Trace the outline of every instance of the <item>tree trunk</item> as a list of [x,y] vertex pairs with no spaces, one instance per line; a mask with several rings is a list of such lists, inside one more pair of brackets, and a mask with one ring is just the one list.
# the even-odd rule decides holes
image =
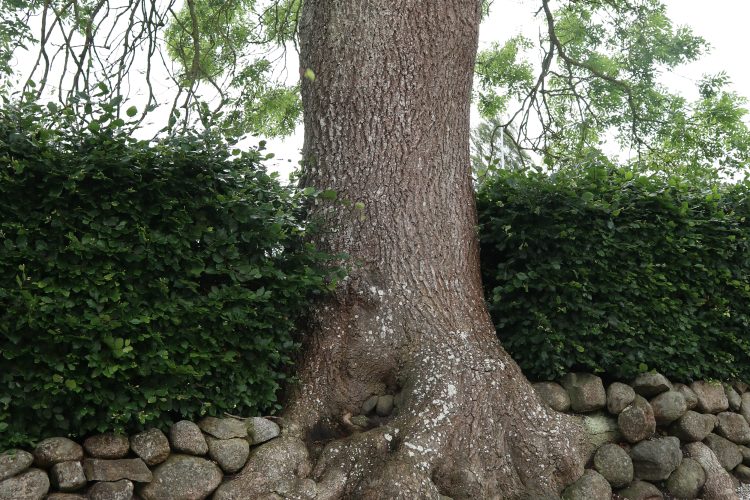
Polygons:
[[[317,305],[299,371],[299,383],[284,412],[283,436],[257,449],[239,476],[221,487],[214,498],[414,499],[419,498],[552,498],[582,473],[581,432],[573,420],[542,405],[514,362],[499,345],[483,299],[469,151],[471,85],[480,17],[479,0],[305,0],[300,25],[301,67],[309,76],[302,81],[305,133],[303,185],[336,190],[337,201],[318,201],[312,212],[324,229],[317,244],[324,250],[350,255],[351,271],[332,298]],[[352,420],[368,397],[396,393],[401,404],[390,417]]]

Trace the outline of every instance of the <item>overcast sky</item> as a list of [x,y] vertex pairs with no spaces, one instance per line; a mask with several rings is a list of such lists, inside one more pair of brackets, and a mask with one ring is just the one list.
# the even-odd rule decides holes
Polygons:
[[[712,51],[698,62],[683,67],[669,75],[665,75],[664,82],[678,91],[686,93],[695,91],[695,83],[704,74],[716,73],[723,70],[728,73],[734,85],[735,90],[750,98],[750,57],[747,50],[748,21],[750,21],[750,0],[662,0],[668,10],[668,15],[676,26],[690,26],[696,34],[706,39],[712,45]],[[484,22],[480,30],[480,49],[495,40],[502,41],[515,34],[522,33],[530,37],[535,37],[535,27],[529,32],[528,25],[530,14],[535,7],[535,2],[528,0],[495,0],[489,19]]]
[[699,61],[682,67],[664,80],[676,89],[686,92],[691,85],[694,93],[694,81],[699,79],[702,74],[711,74],[726,71],[732,81],[734,90],[750,100],[750,57],[747,50],[748,24],[750,17],[750,2],[746,0],[665,0],[669,15],[675,24],[691,26],[697,34],[705,38],[712,46],[712,51]]
[[[663,75],[662,82],[691,100],[697,97],[696,83],[704,75],[725,71],[730,77],[734,91],[750,99],[750,57],[747,46],[750,16],[750,0],[662,0],[668,9],[668,15],[675,25],[687,25],[711,44],[711,51],[697,62],[680,67],[668,74]],[[532,16],[538,2],[530,0],[495,0],[489,17],[483,23],[480,30],[480,50],[487,47],[494,41],[501,42],[521,32],[532,39],[537,39],[538,30]],[[299,153],[302,143],[302,132],[299,128],[293,137],[268,141],[268,150],[276,154],[276,158],[272,165],[285,175],[299,159]],[[474,112],[473,121],[477,122],[478,116]],[[297,64],[291,57],[289,63]],[[298,74],[293,69],[289,74]]]

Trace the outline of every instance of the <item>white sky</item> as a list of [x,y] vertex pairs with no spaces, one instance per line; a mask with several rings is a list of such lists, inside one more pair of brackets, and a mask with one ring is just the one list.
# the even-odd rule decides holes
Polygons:
[[[703,74],[717,73],[723,70],[729,74],[736,91],[750,98],[750,57],[746,51],[748,23],[750,19],[750,0],[661,0],[666,5],[668,16],[676,26],[690,26],[694,33],[706,39],[711,46],[711,53],[705,55],[697,62],[682,67],[670,75],[664,75],[664,83],[689,98],[696,97],[695,84]],[[480,28],[480,49],[493,41],[501,41],[521,32],[534,40],[536,33],[535,28],[529,30],[528,22],[535,7],[534,0],[495,0],[489,19]]]
[[750,16],[750,3],[746,0],[665,0],[670,18],[676,25],[686,25],[692,27],[695,33],[705,38],[711,44],[711,52],[694,63],[684,66],[665,78],[665,83],[689,97],[697,96],[694,83],[704,74],[710,74],[726,71],[732,82],[732,89],[750,100],[750,57],[747,52],[747,33]]
[[[662,82],[674,91],[682,94],[690,100],[697,98],[696,82],[704,75],[725,71],[733,82],[730,88],[750,100],[750,58],[747,47],[748,23],[750,19],[750,0],[662,0],[668,10],[668,15],[676,26],[689,25],[696,34],[706,39],[711,46],[711,52],[694,63],[680,67],[668,74],[663,75]],[[501,42],[519,33],[525,34],[533,40],[537,39],[538,30],[532,16],[538,2],[531,0],[495,0],[489,17],[485,20],[480,29],[480,50],[487,47],[494,41]],[[268,165],[286,177],[299,160],[302,143],[302,131],[300,127],[291,138],[268,140],[267,150],[277,156]],[[475,125],[478,121],[478,115],[476,111],[471,118]],[[297,68],[290,68],[290,74],[298,74]],[[289,57],[289,63],[296,64],[295,58]]]

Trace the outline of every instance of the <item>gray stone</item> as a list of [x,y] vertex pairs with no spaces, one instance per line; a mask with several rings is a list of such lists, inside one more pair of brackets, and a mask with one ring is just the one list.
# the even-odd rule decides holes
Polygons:
[[706,473],[706,481],[703,487],[702,494],[703,500],[737,500],[738,498],[732,479],[728,472],[723,468],[713,451],[703,443],[696,442],[687,444],[683,447],[683,451],[686,458],[692,458],[699,462]]
[[682,453],[680,449],[680,442],[678,438],[670,436],[646,441],[642,441],[633,446],[630,455],[633,462],[634,471],[634,475],[640,479],[661,481],[667,479],[670,475],[680,464],[682,460]]
[[56,463],[67,461],[79,461],[83,459],[83,450],[81,446],[68,438],[60,437],[53,437],[41,441],[35,448],[33,453],[34,457],[34,464],[47,469]]
[[574,412],[585,413],[601,409],[606,406],[606,393],[601,379],[593,374],[583,373],[568,373],[561,380],[562,385],[568,393],[571,403],[571,407]]
[[595,471],[588,469],[584,473],[580,478],[565,489],[562,495],[562,500],[611,500],[612,496],[612,490],[610,485],[604,477]]
[[65,462],[60,462],[52,466],[49,474],[52,485],[59,490],[65,492],[75,491],[86,485],[87,481],[81,462],[77,461],[69,461]]
[[614,382],[608,387],[606,392],[607,398],[607,408],[609,412],[616,415],[620,413],[633,402],[636,394],[632,387],[626,384],[618,382]]
[[85,459],[83,463],[83,467],[86,477],[90,481],[106,481],[111,482],[126,479],[137,482],[150,482],[152,479],[152,474],[144,462],[139,458],[134,459],[118,459],[114,460],[96,459]]
[[16,475],[30,467],[33,462],[33,456],[28,452],[23,450],[13,449],[0,453],[0,481]]
[[680,383],[676,383],[672,389],[682,394],[686,402],[687,410],[692,410],[696,408],[698,403],[697,395],[687,385]]
[[276,489],[280,483],[294,479],[307,477],[311,473],[312,467],[307,446],[299,439],[281,436],[259,447],[253,449],[250,457],[241,474],[242,480],[236,480],[230,479],[222,483],[214,494],[213,500],[232,500],[261,498],[262,494]]
[[234,473],[240,470],[245,464],[249,455],[250,446],[247,440],[239,438],[225,439],[216,439],[209,437],[207,439],[209,451],[208,450],[209,457],[213,460],[227,473]]
[[382,417],[386,417],[392,413],[394,405],[392,395],[383,395],[378,398],[378,400],[375,411],[376,411],[376,414]]
[[650,398],[667,391],[671,390],[673,386],[669,380],[664,376],[656,372],[640,373],[631,384],[635,392],[645,398]]
[[634,474],[633,462],[627,452],[622,448],[615,444],[608,443],[602,446],[597,450],[593,461],[595,470],[601,474],[613,487],[618,488],[626,486],[633,480]]
[[649,402],[653,410],[657,425],[666,425],[678,419],[684,415],[687,410],[687,406],[683,395],[677,391],[669,390],[656,396]]
[[[525,489],[517,498],[517,500],[561,500],[560,494],[559,494],[553,490],[542,485],[528,485]],[[440,494],[439,500],[454,500],[453,498],[441,495]]]
[[724,438],[716,434],[711,433],[705,438],[704,442],[713,452],[724,469],[730,471],[742,462],[742,454],[739,448],[739,446]]
[[248,435],[251,445],[255,445],[266,442],[280,435],[280,428],[276,423],[268,419],[257,417],[253,417],[246,420]]
[[595,452],[603,445],[609,443],[615,443],[621,440],[622,436],[619,429],[616,419],[604,412],[595,413],[579,416],[587,438],[586,441],[588,447],[585,451],[586,461],[588,461],[593,457]]
[[312,479],[302,479],[298,478],[296,479],[281,481],[275,491],[283,496],[283,498],[290,498],[308,500],[312,500],[316,498],[318,493],[317,484]]
[[158,429],[149,429],[130,437],[130,446],[134,453],[144,461],[149,466],[157,465],[167,459],[171,451],[169,443],[166,436]]
[[42,500],[49,490],[50,484],[49,479],[46,473],[40,469],[32,468],[5,480],[0,482],[0,500]]
[[195,455],[205,455],[208,450],[208,445],[199,427],[193,422],[187,420],[183,420],[171,425],[169,432],[169,439],[173,449],[179,452]]
[[750,465],[750,448],[749,448],[745,446],[739,446],[740,451],[743,458],[743,462],[741,462],[745,465]]
[[714,420],[711,415],[700,414],[691,410],[687,412],[670,427],[670,433],[676,436],[683,442],[694,442],[701,441],[713,431],[715,424]]
[[134,486],[131,481],[125,479],[115,482],[99,482],[94,484],[88,491],[88,500],[130,500],[133,498]]
[[741,396],[732,386],[728,384],[724,384],[724,388],[725,394],[727,398],[729,406],[729,410],[735,412],[739,412],[741,405]]
[[711,413],[716,414],[720,412],[725,411],[729,408],[729,404],[723,388],[721,384],[716,382],[697,381],[692,383],[690,387],[696,395],[698,400],[697,409],[703,413]]
[[676,497],[687,499],[692,499],[697,498],[706,480],[706,474],[699,462],[692,458],[684,458],[681,464],[670,476],[667,482],[667,488],[670,493]]
[[741,404],[740,413],[750,424],[750,392],[744,392],[741,396]]
[[370,418],[365,415],[356,415],[351,417],[350,422],[355,426],[365,429],[370,427]]
[[171,456],[164,462],[155,468],[153,481],[142,488],[139,493],[144,500],[162,500],[168,498],[172,500],[201,500],[207,498],[221,483],[223,476],[220,468],[212,462],[198,457],[176,454]]
[[739,414],[730,412],[723,412],[718,414],[718,422],[716,428],[716,433],[737,444],[750,444],[750,426],[743,416]]
[[745,483],[750,483],[750,468],[740,463],[733,471],[734,476],[742,482]]
[[554,410],[556,411],[563,412],[570,409],[570,399],[568,394],[562,386],[554,382],[539,382],[532,385],[534,386],[535,392],[539,395],[540,399]]
[[47,496],[45,500],[87,500],[87,498],[81,494],[71,493],[55,492]]
[[715,429],[718,424],[718,416],[714,414],[706,413],[705,416],[712,424],[714,428]]
[[377,404],[378,400],[378,396],[371,396],[363,403],[361,411],[362,415],[367,415],[372,412],[375,408]]
[[625,408],[618,416],[618,425],[624,438],[631,443],[635,443],[650,437],[655,433],[656,427],[656,423],[653,411],[649,403],[642,396],[636,396],[632,404]]
[[91,436],[84,441],[83,447],[90,456],[95,458],[110,459],[126,458],[130,448],[128,437],[123,435],[109,433]]
[[243,438],[247,437],[247,424],[242,420],[231,418],[218,418],[209,416],[204,418],[198,422],[199,428],[204,432],[216,438],[221,439]]
[[743,381],[736,380],[731,383],[731,384],[737,393],[741,395],[749,390],[750,390],[750,385],[747,383]]
[[621,499],[634,500],[659,500],[663,499],[663,495],[659,489],[654,485],[648,482],[639,480],[634,480],[628,487],[618,491],[617,494]]

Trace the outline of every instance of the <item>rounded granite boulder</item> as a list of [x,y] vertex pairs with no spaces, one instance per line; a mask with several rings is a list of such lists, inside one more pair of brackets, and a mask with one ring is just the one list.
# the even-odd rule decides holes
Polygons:
[[679,391],[670,390],[653,397],[649,402],[652,408],[657,425],[666,425],[678,419],[684,415],[687,410],[687,405],[684,397]]
[[662,499],[663,495],[659,489],[655,485],[645,481],[639,480],[634,480],[629,486],[621,490],[617,491],[617,494],[620,499],[629,500],[653,500]]
[[631,385],[636,393],[646,398],[650,398],[667,391],[671,390],[673,387],[671,383],[666,377],[659,373],[655,372],[648,372],[637,375]]
[[617,415],[623,411],[628,406],[632,404],[635,398],[636,394],[632,387],[626,384],[619,382],[615,382],[610,384],[606,391],[607,399],[607,409],[612,414]]
[[594,467],[613,487],[618,488],[626,486],[633,480],[634,474],[633,462],[627,452],[621,447],[616,444],[609,443],[600,447],[597,451],[594,457]]
[[574,412],[585,413],[595,411],[604,408],[607,402],[605,390],[601,378],[595,375],[587,373],[568,373],[562,378],[561,383],[569,395],[571,404],[571,408]]
[[560,412],[564,412],[570,409],[571,403],[567,391],[560,385],[554,382],[545,381],[533,384],[533,388],[542,400],[545,403],[554,410]]
[[726,394],[722,385],[716,382],[696,381],[689,386],[696,395],[697,399],[697,410],[702,413],[709,413],[716,414],[728,410],[729,404]]
[[158,429],[149,429],[130,437],[130,446],[134,453],[144,461],[149,466],[157,465],[167,459],[171,451],[168,440],[164,433]]
[[248,434],[246,423],[240,419],[232,418],[220,418],[208,416],[198,422],[198,427],[205,433],[218,439],[246,438]]
[[672,436],[642,441],[633,446],[630,455],[633,462],[634,472],[635,477],[650,481],[660,481],[668,479],[672,473],[680,464],[683,458],[680,446],[680,442],[678,438]]
[[88,437],[83,444],[83,448],[91,457],[105,459],[117,459],[126,457],[130,448],[128,437],[120,434],[109,433],[107,434],[100,434]]
[[50,482],[47,474],[41,469],[33,468],[0,482],[0,500],[42,500],[48,493],[50,486]]
[[0,453],[0,481],[1,481],[16,475],[30,467],[33,462],[33,458],[32,454],[23,450],[13,449]]
[[656,423],[653,410],[648,402],[643,397],[636,395],[632,404],[625,408],[618,416],[618,425],[623,436],[629,443],[636,443],[652,436],[656,430]]
[[169,439],[173,449],[179,452],[195,455],[205,455],[208,450],[208,446],[206,440],[199,427],[193,422],[187,420],[183,420],[177,422],[170,427],[169,432]]
[[214,463],[208,460],[195,456],[175,454],[171,456],[164,462],[155,468],[152,481],[140,489],[140,496],[145,500],[202,500],[211,495],[221,482],[223,477],[221,469]]
[[79,461],[83,459],[84,454],[81,445],[65,437],[53,437],[44,440],[37,444],[33,452],[34,460],[34,464],[40,467],[48,468],[57,463],[69,461]]
[[594,470],[587,469],[579,479],[567,487],[561,496],[562,500],[611,500],[612,496],[612,490],[611,486],[603,476]]
[[679,498],[690,499],[697,498],[706,480],[706,474],[699,462],[692,458],[684,458],[681,463],[670,476],[667,481],[667,490],[674,496]]
[[208,455],[213,460],[227,473],[234,473],[240,470],[245,464],[249,455],[249,444],[247,440],[239,438],[225,439],[218,439],[207,437],[208,446],[209,450]]
[[134,488],[134,484],[130,481],[125,479],[113,482],[96,482],[88,491],[88,500],[130,500],[133,498]]
[[741,414],[730,412],[722,412],[717,415],[718,419],[716,429],[716,433],[734,443],[740,445],[745,445],[750,444],[750,425],[746,419]]
[[714,454],[724,469],[730,471],[742,462],[743,458],[739,446],[725,438],[711,432],[703,442]]
[[670,433],[674,435],[684,442],[696,442],[701,441],[707,437],[714,429],[715,425],[715,421],[712,415],[708,415],[689,410],[675,422],[670,427]]

